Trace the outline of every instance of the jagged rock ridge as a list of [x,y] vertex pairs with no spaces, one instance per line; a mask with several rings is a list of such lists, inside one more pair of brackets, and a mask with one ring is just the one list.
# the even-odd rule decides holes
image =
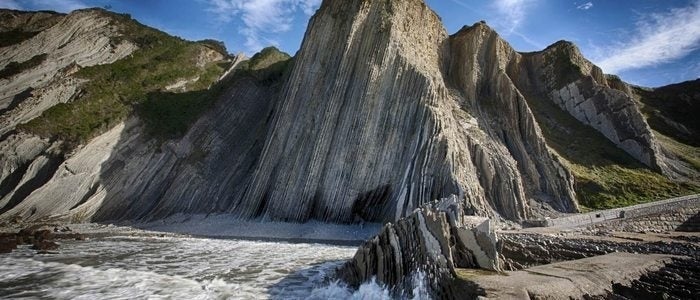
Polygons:
[[[238,60],[220,83],[226,85],[211,108],[182,137],[161,143],[148,135],[142,120],[134,117],[113,128],[56,162],[50,141],[22,133],[14,134],[0,142],[6,161],[23,161],[3,169],[3,189],[14,190],[18,182],[28,182],[38,174],[43,176],[12,201],[5,200],[3,217],[41,218],[52,216],[76,221],[157,218],[179,213],[232,213],[245,218],[262,217],[279,220],[304,221],[311,219],[340,222],[397,220],[428,201],[455,196],[459,201],[464,213],[519,221],[543,213],[543,208],[563,212],[577,211],[573,176],[561,159],[550,150],[530,107],[531,101],[552,101],[587,126],[594,128],[642,163],[676,178],[685,177],[688,167],[668,160],[635,104],[625,83],[607,80],[600,70],[584,59],[570,44],[558,43],[539,53],[519,54],[482,22],[448,36],[437,15],[420,0],[400,1],[325,1],[310,22],[301,49],[290,63],[277,56],[265,64],[265,76],[252,76],[244,70],[249,61]],[[44,162],[28,163],[40,156]],[[33,151],[19,151],[26,146]]]

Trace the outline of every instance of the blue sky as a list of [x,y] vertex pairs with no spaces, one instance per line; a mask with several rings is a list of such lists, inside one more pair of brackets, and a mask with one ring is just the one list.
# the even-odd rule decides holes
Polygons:
[[[602,67],[605,72],[619,75],[628,82],[653,87],[700,77],[700,0],[490,0],[426,0],[427,4],[440,15],[449,33],[453,33],[463,26],[484,20],[491,26],[518,51],[537,51],[556,41],[563,39],[575,42],[587,58]],[[224,41],[231,53],[243,52],[251,54],[268,45],[274,45],[291,54],[298,50],[309,19],[322,0],[0,0],[0,7],[29,10],[46,9],[64,12],[83,7],[110,7],[113,11],[129,13],[143,23],[190,40],[210,38]]]

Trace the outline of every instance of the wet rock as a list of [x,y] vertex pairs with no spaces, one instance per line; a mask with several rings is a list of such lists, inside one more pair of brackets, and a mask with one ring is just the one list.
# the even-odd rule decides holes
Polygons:
[[40,241],[35,241],[30,249],[42,251],[56,250],[60,247],[59,246],[58,244],[52,241],[44,240],[38,240]]
[[[563,300],[576,299],[606,299],[614,285],[628,285],[633,282],[660,271],[672,261],[673,257],[668,255],[647,254],[614,253],[606,255],[539,266],[520,271],[508,272],[504,274],[492,274],[471,276],[463,279],[471,283],[472,293],[488,299],[559,299]],[[630,299],[654,299],[645,297],[633,297]]]
[[615,295],[619,298],[630,299],[696,299],[700,293],[700,260],[697,256],[693,258],[675,258],[659,270],[645,274],[638,279],[626,284],[622,283],[618,283],[614,284],[607,298],[614,299]]
[[15,249],[17,248],[17,239],[16,234],[12,233],[0,233],[0,253],[10,253]]
[[338,275],[347,282],[356,287],[372,278],[393,288],[396,293],[410,293],[413,288],[411,279],[418,272],[424,273],[433,296],[440,298],[454,298],[457,292],[452,284],[455,268],[481,268],[491,270],[500,270],[500,264],[497,252],[497,239],[488,219],[475,217],[461,217],[462,209],[455,196],[436,202],[427,204],[393,224],[387,224],[378,235],[361,246],[354,258],[339,269]]
[[621,252],[651,254],[666,254],[693,257],[698,257],[700,253],[700,245],[694,243],[653,241],[640,242],[636,241],[622,242],[603,239],[580,237],[569,237],[528,233],[505,233],[499,235],[501,246],[499,250],[505,270],[516,270],[534,266],[601,255],[616,252]]

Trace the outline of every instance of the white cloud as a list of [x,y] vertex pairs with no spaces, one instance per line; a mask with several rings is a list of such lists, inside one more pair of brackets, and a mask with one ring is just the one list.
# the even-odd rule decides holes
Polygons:
[[682,8],[673,9],[665,13],[646,15],[636,24],[636,37],[609,50],[607,57],[597,60],[597,64],[606,72],[615,73],[626,70],[637,69],[661,64],[685,57],[692,52],[700,47],[700,0],[696,0],[692,5]]
[[12,0],[0,0],[0,8],[13,9],[17,10],[21,10],[22,8],[16,1]]
[[[58,12],[62,12],[66,13],[75,10],[90,7],[79,0],[22,0],[23,4],[20,9],[48,10],[53,10]],[[12,0],[10,0],[10,2],[15,2]],[[1,2],[6,0],[0,0]]]
[[586,10],[590,9],[595,5],[591,2],[588,2],[577,6],[576,8],[580,10]]
[[495,25],[501,28],[498,29],[502,30],[505,35],[508,35],[515,31],[525,18],[527,14],[528,6],[535,0],[495,0],[494,5],[502,20]]
[[245,36],[245,45],[248,50],[252,51],[256,51],[271,44],[276,45],[275,35],[291,30],[294,20],[295,12],[302,11],[308,16],[312,15],[321,4],[321,0],[204,0],[209,6],[208,10],[216,15],[219,21],[226,23],[230,23],[236,18],[240,18],[243,24],[239,32]]

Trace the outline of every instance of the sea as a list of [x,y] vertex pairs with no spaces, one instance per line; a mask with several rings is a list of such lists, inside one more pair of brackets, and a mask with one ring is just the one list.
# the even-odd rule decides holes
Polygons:
[[61,247],[53,254],[38,254],[27,246],[22,246],[10,254],[0,254],[0,299],[247,299],[409,299],[405,294],[410,294],[412,299],[428,299],[422,274],[418,273],[414,276],[414,290],[410,293],[393,293],[375,280],[371,280],[354,289],[334,277],[335,270],[354,255],[358,245],[343,245],[313,242],[258,241],[246,239],[202,238],[182,236],[155,237],[151,236],[111,236],[84,240],[57,240]]

